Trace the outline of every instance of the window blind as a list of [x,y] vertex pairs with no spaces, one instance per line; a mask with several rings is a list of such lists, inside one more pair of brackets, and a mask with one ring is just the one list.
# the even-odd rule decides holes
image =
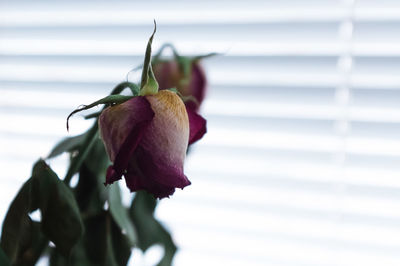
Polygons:
[[[54,143],[66,135],[65,120],[68,113],[80,104],[92,102],[109,92],[114,85],[124,79],[127,72],[142,61],[147,38],[151,32],[153,17],[158,21],[158,30],[154,42],[154,51],[165,42],[172,42],[183,54],[222,53],[203,62],[209,78],[209,92],[201,112],[208,119],[208,134],[191,151],[185,166],[192,185],[160,203],[156,214],[170,229],[179,248],[174,265],[399,265],[400,261],[400,137],[400,47],[400,3],[396,1],[336,1],[332,0],[272,1],[145,1],[137,3],[122,1],[19,1],[0,1],[0,162],[1,174],[0,215],[2,219],[11,200],[24,180],[29,177],[32,163],[40,156],[46,156]],[[80,132],[92,123],[76,116],[71,122],[71,135]],[[66,157],[50,163],[62,175]],[[146,257],[135,252],[131,264],[138,255],[142,264],[146,266]]]

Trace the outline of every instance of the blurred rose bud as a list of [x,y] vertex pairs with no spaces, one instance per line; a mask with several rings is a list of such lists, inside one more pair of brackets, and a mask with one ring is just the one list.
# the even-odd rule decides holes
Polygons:
[[173,194],[176,188],[182,189],[191,184],[183,172],[183,166],[188,144],[200,139],[206,131],[206,120],[186,106],[177,94],[168,90],[162,90],[153,95],[137,96],[123,103],[106,108],[99,117],[100,134],[113,165],[107,169],[106,184],[110,184],[124,176],[128,188],[132,191],[145,190],[159,198],[167,197]]
[[199,59],[192,59],[187,57],[179,56],[169,60],[155,60],[153,63],[153,68],[155,76],[161,90],[175,88],[180,92],[183,97],[193,97],[195,101],[188,99],[185,103],[188,107],[197,112],[206,94],[206,78],[205,73],[200,63]]

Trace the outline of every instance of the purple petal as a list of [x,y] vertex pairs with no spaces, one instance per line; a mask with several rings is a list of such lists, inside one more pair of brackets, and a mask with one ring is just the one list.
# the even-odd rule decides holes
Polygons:
[[192,68],[191,79],[189,85],[188,91],[188,95],[184,95],[187,96],[192,95],[197,101],[197,103],[196,103],[192,101],[189,101],[185,104],[194,111],[198,111],[199,107],[204,99],[206,92],[206,77],[203,69],[199,63],[197,62],[193,62],[192,64]]
[[106,181],[105,181],[104,185],[111,184],[120,179],[121,179],[121,175],[118,175],[116,171],[114,170],[113,165],[110,165],[107,169],[106,177]]
[[189,140],[189,145],[195,142],[203,137],[203,136],[207,131],[206,125],[206,121],[205,119],[190,108],[186,108],[188,116],[189,122],[190,131]]
[[152,160],[154,157],[149,153],[140,147],[139,146],[136,153],[135,151],[136,158],[130,165],[125,178],[128,187],[132,191],[145,190],[153,194],[155,197],[160,198],[168,197],[174,193],[176,187],[183,188],[188,185],[190,185],[190,181],[183,174],[179,169],[179,167],[175,168],[178,171],[171,171],[171,167],[165,167],[158,165],[154,165]]
[[177,88],[179,90],[178,86],[179,80],[183,79],[182,78],[182,74],[176,61],[167,61],[163,62],[160,62],[154,65],[153,66],[153,70],[157,81],[159,85],[159,89],[162,90],[173,88]]
[[101,134],[110,158],[115,163],[107,171],[106,184],[110,184],[120,179],[124,172],[128,167],[129,161],[143,136],[146,130],[149,126],[154,116],[154,112],[151,108],[150,104],[145,97],[135,97],[130,100],[122,104],[112,107],[107,108],[100,117],[99,122]]
[[159,84],[160,90],[175,88],[184,96],[193,96],[198,102],[191,101],[187,101],[186,105],[193,110],[198,111],[200,105],[204,99],[206,92],[206,76],[202,67],[199,62],[191,62],[191,68],[190,79],[187,81],[182,69],[178,62],[173,60],[156,63],[153,67],[156,78]]
[[185,107],[181,99],[175,93],[164,90],[155,95],[145,96],[150,103],[155,115],[151,123],[136,150],[129,166],[128,172],[125,176],[128,187],[133,191],[140,189],[144,189],[152,193],[158,197],[164,197],[172,194],[176,187],[182,188],[190,184],[190,182],[183,173],[183,165],[186,153],[189,137],[189,123]]

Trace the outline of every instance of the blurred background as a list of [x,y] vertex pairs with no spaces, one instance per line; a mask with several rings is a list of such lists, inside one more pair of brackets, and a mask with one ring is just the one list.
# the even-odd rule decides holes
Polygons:
[[[89,103],[106,95],[118,83],[124,80],[127,72],[142,62],[147,40],[153,29],[153,18],[157,20],[158,28],[153,44],[154,52],[165,42],[172,42],[181,53],[189,55],[217,52],[224,54],[204,60],[209,82],[208,95],[201,112],[208,119],[208,134],[192,149],[185,166],[192,185],[161,202],[156,214],[171,231],[180,249],[175,259],[175,266],[205,265],[400,265],[400,2],[396,0],[364,0],[354,1],[326,0],[168,1],[0,1],[0,217],[2,221],[9,204],[21,185],[30,175],[33,162],[47,155],[53,145],[61,138],[82,132],[92,124],[78,115],[71,120],[71,133],[66,133],[65,124],[66,115],[80,104]],[[135,251],[129,265],[155,265],[160,250],[154,249],[145,254]],[[49,162],[63,177],[67,157]]]

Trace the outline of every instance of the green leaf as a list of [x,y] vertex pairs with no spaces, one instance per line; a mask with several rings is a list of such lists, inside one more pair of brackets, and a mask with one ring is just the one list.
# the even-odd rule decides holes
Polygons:
[[[67,256],[72,248],[81,236],[83,229],[79,211],[72,193],[68,187],[64,184],[43,160],[39,160],[33,167],[32,176],[22,187],[11,204],[3,224],[1,240],[1,246],[11,262],[20,265],[34,265],[47,244],[49,238],[63,254]],[[28,214],[36,209],[40,209],[42,216],[42,220],[40,224],[31,220]]]
[[12,263],[18,265],[35,265],[47,244],[48,240],[41,232],[39,223],[32,221],[28,215],[28,213],[32,210],[31,203],[31,179],[29,179],[23,186],[11,204],[4,221],[3,226],[1,241],[2,252],[6,254]]
[[114,252],[113,251],[114,255],[116,261],[119,266],[126,266],[131,255],[131,246],[129,242],[130,242],[126,235],[123,234],[122,231],[118,225],[113,221],[111,221],[111,241],[108,243],[112,244],[108,247],[112,247]]
[[103,265],[106,259],[107,251],[106,217],[107,213],[103,210],[102,212],[97,215],[89,217],[85,220],[85,228],[86,228],[84,237],[84,241],[83,241],[86,253],[92,265]]
[[97,266],[97,264],[92,264],[86,254],[82,239],[80,240],[73,249],[70,256],[67,258],[61,254],[60,253],[56,248],[53,248],[49,249],[50,261],[49,265],[54,266],[70,266],[95,265]]
[[144,252],[151,246],[158,243],[164,246],[164,256],[157,266],[170,266],[177,248],[174,243],[168,231],[164,228],[160,222],[155,219],[154,212],[157,202],[155,198],[149,193],[142,191],[137,191],[130,209],[130,214],[136,228],[138,236],[138,245]]
[[7,266],[11,265],[11,264],[8,258],[2,249],[1,247],[0,249],[0,265]]
[[86,134],[82,134],[80,135],[66,138],[61,141],[55,146],[47,157],[48,158],[52,158],[57,156],[65,152],[70,152],[77,149],[84,140],[86,136]]
[[84,240],[84,247],[91,265],[106,266],[125,266],[130,256],[131,250],[129,242],[126,236],[122,234],[122,232],[118,225],[113,221],[109,212],[103,211],[103,212],[95,216],[90,217],[85,220],[86,229]]
[[44,250],[47,246],[49,241],[48,240],[44,235],[42,232],[40,223],[38,222],[31,221],[30,241],[30,245],[28,247],[24,252],[19,258],[16,264],[19,265],[30,265],[34,266],[37,262],[42,254]]
[[90,130],[85,134],[85,138],[83,142],[78,151],[78,155],[72,158],[69,168],[66,175],[64,179],[64,182],[68,185],[73,175],[78,172],[82,164],[83,163],[92,147],[98,138],[98,126],[97,121]]
[[131,247],[137,243],[137,233],[129,217],[127,209],[123,205],[121,199],[120,189],[117,183],[113,183],[115,184],[110,185],[109,194],[109,206],[111,214],[115,221],[121,229],[125,232],[127,237],[129,240]]
[[108,197],[107,189],[104,189],[104,185],[106,170],[110,163],[103,144],[101,140],[97,138],[86,158],[79,170],[79,182],[74,190],[79,207],[83,215],[84,215],[102,212],[104,204]]
[[34,167],[31,182],[31,186],[32,203],[39,208],[42,214],[41,228],[43,232],[56,246],[64,256],[68,256],[71,250],[80,238],[83,232],[83,226],[78,206],[76,202],[73,194],[69,187],[66,186],[43,160],[39,160]]
[[1,247],[12,263],[15,263],[19,257],[23,256],[22,255],[30,244],[30,234],[32,230],[32,224],[28,214],[31,210],[30,203],[30,198],[31,180],[29,179],[21,188],[12,202],[8,210],[5,218],[3,224],[1,238]]

